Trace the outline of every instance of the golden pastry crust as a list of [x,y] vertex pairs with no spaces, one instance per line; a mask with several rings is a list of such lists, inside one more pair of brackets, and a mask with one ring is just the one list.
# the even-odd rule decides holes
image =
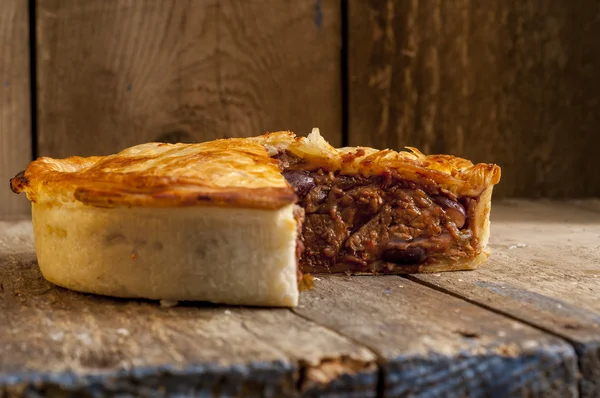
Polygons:
[[297,138],[292,132],[277,132],[250,138],[250,140],[263,144],[271,156],[286,150],[303,160],[300,168],[307,170],[322,168],[332,171],[338,171],[346,175],[361,175],[365,177],[389,173],[400,178],[424,184],[434,184],[457,196],[467,196],[476,197],[482,194],[487,187],[497,184],[501,176],[501,168],[494,164],[474,164],[469,160],[449,155],[425,155],[415,148],[407,147],[408,151],[379,150],[366,147],[349,147],[337,149],[331,146],[319,133],[318,129],[314,129],[307,137]]
[[474,164],[468,160],[448,155],[424,155],[415,148],[400,152],[362,147],[336,149],[326,142],[316,128],[306,137],[296,137],[292,132],[275,132],[256,137],[225,139],[196,144],[178,144],[148,143],[125,149],[117,154],[103,157],[72,157],[64,159],[40,158],[31,163],[26,171],[11,180],[11,187],[16,193],[25,192],[31,201],[37,203],[80,203],[102,207],[136,206],[149,207],[219,206],[224,207],[280,208],[297,200],[293,190],[283,177],[277,161],[271,158],[282,151],[287,151],[302,159],[301,168],[307,170],[322,168],[344,174],[366,176],[388,174],[418,183],[436,185],[452,195],[477,197],[500,180],[500,167],[492,164]]
[[281,174],[276,161],[270,158],[262,145],[246,139],[234,138],[195,144],[178,144],[148,143],[125,149],[117,154],[104,157],[72,157],[64,159],[40,158],[31,163],[25,171],[11,180],[11,186],[14,192],[25,192],[33,203],[80,203],[102,207],[139,206],[144,207],[175,207],[198,206],[242,207],[274,209],[296,202],[296,196]]

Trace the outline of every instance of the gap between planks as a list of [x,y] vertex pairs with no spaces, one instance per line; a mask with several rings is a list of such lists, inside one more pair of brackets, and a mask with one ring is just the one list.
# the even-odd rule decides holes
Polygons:
[[521,395],[576,396],[576,356],[571,346],[562,340],[473,305],[457,298],[452,297],[408,280],[399,285],[400,277],[321,277],[319,289],[306,293],[300,306],[295,310],[320,325],[332,327],[343,336],[361,342],[378,355],[380,368],[384,377],[380,379],[386,396],[403,396],[414,394],[439,394],[443,396],[489,396],[491,392]]
[[377,375],[376,398],[382,398],[385,396],[384,389],[384,370],[382,364],[385,360],[384,356],[380,354],[377,350],[371,348],[361,343],[359,339],[355,338],[348,334],[338,331],[324,323],[316,320],[298,311],[304,307],[301,305],[297,308],[290,308],[289,311],[301,318],[320,327],[330,331],[347,340],[355,344],[359,347],[363,347],[373,354],[376,358]]

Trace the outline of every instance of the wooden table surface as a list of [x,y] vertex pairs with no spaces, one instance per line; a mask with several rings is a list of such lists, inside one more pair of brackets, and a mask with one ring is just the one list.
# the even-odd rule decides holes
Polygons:
[[562,202],[498,201],[492,211],[491,259],[477,271],[406,276],[366,277],[319,277],[314,290],[302,294],[300,306],[293,310],[229,307],[195,303],[166,307],[150,301],[112,299],[73,292],[48,284],[37,269],[30,220],[0,222],[0,396],[222,396],[284,396],[371,397],[379,396],[460,397],[509,397],[513,396],[558,397],[600,397],[600,201]]

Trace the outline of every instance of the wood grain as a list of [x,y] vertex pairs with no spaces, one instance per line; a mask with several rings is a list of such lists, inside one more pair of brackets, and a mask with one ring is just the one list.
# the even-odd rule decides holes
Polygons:
[[[376,361],[380,368],[379,393],[388,396],[489,396],[598,397],[599,308],[596,297],[600,268],[597,257],[600,211],[554,202],[505,201],[493,206],[492,259],[477,271],[401,277],[319,277],[314,290],[303,293],[296,315],[286,310],[249,309],[193,304],[164,309],[148,301],[119,300],[75,293],[48,284],[39,274],[33,249],[30,221],[0,223],[0,324],[9,326],[0,329],[0,394],[51,394],[61,389],[76,394],[147,394],[158,389],[173,394],[198,394],[294,396],[375,396]],[[569,343],[538,330],[542,329],[565,338]]]
[[532,396],[557,397],[576,396],[576,359],[572,348],[561,341],[518,322],[509,320],[461,300],[421,286],[409,280],[395,276],[387,277],[334,277],[318,279],[316,289],[302,295],[298,313],[367,346],[378,354],[383,373],[382,392],[384,396],[441,396],[455,397],[470,396],[485,397]]
[[39,154],[60,157],[71,155],[108,154],[138,143],[157,140],[191,142],[226,137],[255,135],[268,131],[289,129],[306,136],[312,127],[320,127],[323,134],[336,145],[341,143],[340,8],[336,0],[313,1],[243,0],[208,1],[119,0],[111,1],[39,0],[37,25],[39,69]]
[[[579,355],[579,362],[582,378],[580,391],[582,397],[600,397],[600,250],[600,206],[597,212],[586,210],[583,202],[574,207],[561,202],[541,201],[536,203],[513,200],[494,205],[492,212],[492,228],[490,244],[493,251],[490,261],[474,272],[452,273],[412,276],[414,280],[454,294],[561,336],[572,342]],[[590,207],[594,201],[586,202]]]
[[503,168],[503,179],[496,191],[499,196],[558,197],[600,196],[600,169],[595,166],[600,140],[596,127],[600,121],[600,77],[596,72],[600,67],[600,54],[593,50],[600,33],[599,4],[593,0],[570,2],[529,0],[508,2],[500,0],[482,1],[403,0],[349,0],[349,139],[351,145],[366,145],[399,149],[406,145],[417,146],[427,153],[447,153],[468,158],[476,162],[495,162]]
[[33,248],[31,225],[29,221],[0,222],[0,325],[0,395],[31,396],[69,394],[73,396],[149,396],[158,392],[172,396],[268,396],[272,397],[305,396],[375,396],[378,375],[374,356],[369,350],[338,334],[299,317],[285,309],[249,309],[192,304],[163,308],[155,302],[113,299],[77,293],[51,285],[43,279],[38,269]]
[[23,0],[4,0],[0,9],[0,53],[2,57],[0,64],[0,181],[2,188],[0,192],[0,218],[21,214],[27,214],[29,210],[29,203],[25,198],[16,196],[7,188],[9,179],[25,168],[31,158],[30,88],[29,69],[29,31],[27,1]]

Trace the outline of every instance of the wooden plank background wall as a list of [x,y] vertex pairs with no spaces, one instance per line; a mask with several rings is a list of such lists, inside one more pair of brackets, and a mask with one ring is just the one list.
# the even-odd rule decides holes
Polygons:
[[28,214],[29,205],[26,199],[17,197],[8,188],[8,179],[17,172],[25,168],[31,157],[30,99],[29,43],[29,30],[27,0],[2,0],[0,7],[0,187],[0,217],[11,216],[15,214]]
[[600,196],[600,168],[596,165],[600,152],[600,73],[600,3],[594,0],[570,2],[554,0],[484,1],[460,0],[349,0],[349,67],[350,83],[349,128],[350,144],[397,148],[407,145],[420,147],[424,152],[449,153],[480,162],[494,162],[503,167],[503,178],[494,193],[504,196]]
[[309,1],[243,0],[170,1],[158,0],[39,0],[37,24],[39,70],[39,154],[56,156],[107,154],[135,144],[155,140],[201,141],[223,137],[256,135],[267,130],[290,129],[306,134],[317,124],[334,144],[341,144],[340,9],[338,0]]
[[[429,0],[194,0],[170,2],[159,0],[37,0],[34,24],[37,32],[37,154],[57,157],[111,153],[131,145],[152,140],[189,142],[232,136],[248,136],[270,130],[291,129],[302,135],[317,125],[332,143],[397,148],[414,145],[426,152],[448,153],[483,162],[495,162],[503,166],[503,179],[496,192],[497,196],[600,196],[600,169],[594,165],[600,153],[600,74],[600,44],[600,5],[594,0],[573,2],[528,0],[518,2],[457,0],[453,1]],[[22,169],[31,156],[27,0],[3,0],[0,9],[0,178],[4,181]],[[5,186],[0,192],[0,216],[27,211],[26,199],[11,194]],[[342,59],[342,43],[348,58]]]

